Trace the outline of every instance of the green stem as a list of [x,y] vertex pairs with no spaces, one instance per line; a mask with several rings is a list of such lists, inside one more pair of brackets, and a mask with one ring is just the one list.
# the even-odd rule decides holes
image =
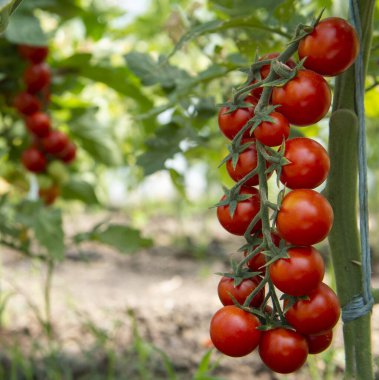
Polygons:
[[[336,82],[333,106],[333,111],[330,121],[329,148],[331,164],[331,168],[326,191],[329,200],[333,208],[335,217],[333,227],[329,236],[329,240],[336,280],[338,294],[342,307],[350,302],[353,296],[361,294],[363,281],[361,267],[353,263],[361,260],[360,239],[357,227],[357,185],[358,163],[358,122],[356,114],[355,95],[355,77],[354,66],[337,78]],[[343,327],[346,365],[345,378],[352,379],[373,380],[371,345],[371,315],[368,314],[351,322],[345,323]],[[362,28],[364,60],[366,66],[372,35],[373,8],[374,10],[375,0],[361,0],[359,4],[360,8]]]
[[52,337],[52,331],[51,304],[51,293],[52,281],[54,270],[55,265],[54,264],[54,260],[50,259],[47,262],[47,270],[46,277],[44,285],[44,292],[45,314],[45,328],[47,336],[50,340]]

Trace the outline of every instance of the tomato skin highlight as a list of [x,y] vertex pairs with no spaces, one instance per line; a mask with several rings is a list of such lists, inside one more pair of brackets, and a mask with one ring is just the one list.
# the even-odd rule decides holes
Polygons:
[[21,160],[23,165],[27,170],[31,172],[38,173],[43,172],[46,168],[47,162],[46,158],[42,152],[41,152],[37,149],[33,147],[31,147],[27,149],[22,153]]
[[272,147],[278,146],[282,144],[283,140],[287,139],[290,133],[290,126],[287,119],[280,113],[275,111],[270,114],[270,116],[273,120],[273,122],[265,121],[258,125],[258,127],[254,131],[254,135],[258,141],[267,146]]
[[333,337],[333,332],[334,331],[330,330],[328,331],[318,335],[307,335],[306,338],[308,345],[309,350],[309,354],[317,354],[326,350],[331,344]]
[[276,224],[277,229],[281,237],[288,242],[297,246],[308,246],[313,245],[325,239],[332,227],[334,217],[332,208],[328,201],[320,194],[314,190],[306,189],[298,189],[290,192],[284,197],[277,217]]
[[[219,110],[218,117],[218,124],[220,129],[224,136],[230,140],[232,140],[237,134],[254,115],[254,111],[257,101],[253,96],[249,96],[245,98],[245,103],[251,103],[251,107],[245,108],[240,108],[230,113],[226,113],[229,111],[229,107],[223,107]],[[251,138],[249,129],[243,135],[244,138]]]
[[319,22],[311,33],[299,42],[298,54],[300,59],[307,57],[304,63],[304,67],[325,76],[335,76],[340,74],[349,68],[354,62],[359,52],[359,42],[357,34],[354,28],[344,19],[337,17],[330,17]]
[[331,104],[331,91],[326,81],[321,75],[309,70],[299,70],[295,78],[294,78],[281,87],[274,87],[272,94],[272,103],[275,105],[280,105],[276,110],[284,115],[287,119],[289,123],[299,126],[305,126],[317,123],[327,114]]
[[47,136],[48,135],[51,128],[51,124],[50,119],[45,113],[41,112],[37,112],[25,118],[25,123],[27,128],[29,131],[37,136],[42,138]]
[[259,355],[266,366],[277,373],[286,374],[296,371],[305,363],[308,355],[308,346],[305,338],[297,332],[282,328],[277,328],[263,332],[259,345]]
[[332,289],[322,282],[318,287],[308,294],[309,299],[305,300],[298,300],[286,313],[286,320],[299,332],[306,335],[315,335],[320,334],[332,329],[336,324],[340,316],[340,306],[338,298]]
[[250,353],[258,346],[261,334],[260,330],[256,329],[261,325],[257,317],[233,305],[229,305],[223,307],[214,314],[210,323],[210,334],[212,342],[217,349],[224,354],[233,357],[239,357],[244,356]]
[[[230,295],[230,294],[235,298],[238,303],[242,305],[246,299],[251,293],[261,282],[261,278],[256,277],[243,280],[239,286],[235,287],[234,284],[234,279],[223,276],[220,280],[218,287],[218,295],[221,301],[224,306],[230,305],[234,305],[233,300]],[[265,291],[263,287],[253,298],[249,306],[254,307],[259,307],[262,303],[264,299]]]
[[287,250],[289,258],[283,258],[276,261],[270,265],[269,269],[272,282],[278,289],[284,293],[295,296],[301,296],[307,294],[316,288],[321,283],[324,276],[325,268],[324,262],[320,253],[314,247],[294,247]]
[[[229,205],[217,207],[217,216],[220,223],[229,233],[240,236],[243,236],[253,218],[259,213],[260,209],[260,198],[258,190],[254,188],[242,187],[240,193],[241,194],[249,194],[253,195],[248,199],[243,201],[238,202],[233,218],[230,216]],[[258,231],[261,227],[261,220],[253,228],[252,232]],[[225,196],[220,199],[225,199]]]
[[284,157],[288,159],[290,163],[282,167],[282,172],[280,178],[281,182],[291,189],[312,189],[323,183],[329,174],[330,166],[330,160],[327,151],[317,142],[308,138],[299,137],[299,138],[290,139],[286,143]]

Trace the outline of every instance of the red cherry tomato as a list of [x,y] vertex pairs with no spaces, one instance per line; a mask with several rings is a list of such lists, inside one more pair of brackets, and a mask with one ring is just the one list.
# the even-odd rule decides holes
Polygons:
[[274,122],[265,121],[258,125],[258,126],[254,131],[254,135],[262,144],[273,147],[283,144],[281,143],[288,138],[290,131],[290,127],[287,119],[283,115],[278,112],[273,111],[270,115]]
[[328,201],[320,194],[313,190],[305,189],[299,189],[289,192],[283,199],[280,210],[277,217],[276,224],[278,232],[283,239],[294,245],[313,245],[323,240],[328,235],[333,223],[333,211]]
[[52,154],[58,154],[65,150],[69,142],[67,135],[60,131],[56,130],[51,130],[48,135],[44,138],[42,140],[43,147],[46,152]]
[[22,163],[27,170],[37,173],[42,172],[45,170],[47,163],[46,156],[45,158],[44,154],[37,149],[33,147],[30,147],[23,152],[21,158]]
[[69,141],[66,147],[62,152],[58,154],[59,159],[60,159],[67,164],[69,164],[73,162],[75,160],[76,156],[76,150],[77,150],[76,146],[73,142]]
[[316,335],[332,329],[336,324],[340,316],[340,305],[337,296],[331,288],[322,282],[319,286],[308,294],[309,299],[305,300],[298,300],[286,313],[286,320],[299,332],[306,335]]
[[330,160],[327,152],[320,144],[313,140],[308,138],[299,137],[287,141],[286,143],[284,156],[290,161],[290,163],[282,167],[282,172],[279,180],[288,187],[292,189],[311,189],[316,187],[323,183],[328,175],[330,167]]
[[[262,66],[260,70],[261,80],[264,80],[269,74],[271,66],[272,65],[269,64]],[[262,56],[259,60],[260,61],[266,60],[269,59],[274,59],[276,58],[281,54],[277,52],[272,52],[274,53],[269,53]],[[252,90],[252,95],[258,99],[259,99],[263,91],[263,87],[259,87]],[[291,58],[286,62],[287,67],[294,68],[296,65],[295,61]],[[257,81],[253,81],[254,84]]]
[[[257,254],[251,259],[247,262],[247,265],[250,270],[254,272],[258,272],[260,271],[263,275],[266,271],[266,267],[262,267],[266,264],[266,256],[262,253],[260,252]],[[272,232],[271,233],[271,238],[273,242],[276,246],[279,246],[281,240],[279,235],[274,231]],[[245,258],[247,255],[247,251],[245,251],[244,254]],[[262,237],[262,234],[260,234],[260,237]]]
[[24,73],[24,80],[27,87],[27,92],[32,94],[36,93],[49,85],[51,80],[51,75],[49,67],[43,63],[35,64],[27,67]]
[[269,269],[272,282],[278,289],[284,293],[295,296],[307,295],[308,293],[318,287],[324,276],[325,268],[323,259],[319,252],[312,247],[308,246],[309,247],[296,247],[288,249],[287,252],[289,258],[283,258],[276,261],[270,265]]
[[35,135],[42,138],[42,137],[46,137],[49,133],[51,128],[51,124],[49,116],[46,114],[41,112],[37,112],[25,118],[25,121],[27,129]]
[[[257,101],[253,96],[248,96],[244,101],[253,105],[247,108],[240,108],[228,114],[229,108],[227,107],[223,107],[219,110],[218,119],[218,124],[221,131],[228,139],[232,140],[237,134],[254,115],[254,111]],[[250,131],[248,130],[243,134],[244,138],[250,138]]]
[[318,335],[310,335],[306,336],[306,338],[308,345],[309,350],[309,354],[317,354],[326,350],[330,345],[332,341],[333,337],[333,332],[334,331],[330,330],[326,332]]
[[250,353],[258,346],[261,333],[257,328],[261,325],[257,317],[233,305],[228,305],[217,311],[213,317],[210,324],[210,333],[211,339],[215,347],[224,354],[229,356],[236,357],[244,356]]
[[289,123],[299,126],[304,126],[317,123],[326,115],[330,107],[331,101],[331,91],[326,81],[321,75],[309,70],[299,70],[297,76],[288,82],[282,87],[274,87],[272,94],[272,104],[281,106],[276,109],[287,118]]
[[19,45],[18,47],[18,51],[21,57],[33,63],[37,64],[43,62],[46,58],[48,54],[48,47],[44,46]]
[[282,328],[277,328],[263,332],[259,345],[259,354],[263,362],[272,370],[279,373],[286,374],[296,371],[305,363],[308,353],[308,346],[305,338],[300,334],[294,331]]
[[[243,201],[238,202],[236,209],[234,213],[233,217],[231,217],[230,212],[229,205],[217,207],[217,216],[220,223],[229,233],[241,236],[244,234],[253,218],[259,213],[260,209],[260,199],[259,192],[254,188],[242,188],[239,194],[251,194],[251,197]],[[253,228],[252,232],[258,231],[261,227],[261,220]],[[225,196],[220,199],[224,200]]]
[[307,57],[304,63],[305,67],[318,73],[325,76],[335,76],[345,71],[354,63],[359,51],[359,42],[357,34],[354,28],[344,19],[337,17],[331,17],[323,20],[317,24],[312,33],[300,41],[298,51],[300,59]]
[[[236,288],[234,285],[234,279],[226,277],[222,277],[218,285],[218,295],[221,301],[224,306],[234,304],[233,300],[231,296],[240,304],[243,305],[246,299],[252,292],[261,282],[261,278],[256,277],[243,280]],[[264,299],[265,291],[263,287],[253,298],[249,306],[255,307],[259,307],[262,303]]]
[[25,92],[19,94],[14,98],[13,103],[18,112],[25,115],[30,115],[34,113],[39,111],[41,109],[41,105],[39,100],[35,96]]
[[40,188],[39,191],[39,195],[45,204],[46,205],[50,205],[54,203],[56,199],[59,195],[60,194],[60,190],[58,186],[57,185],[53,185],[53,186],[46,188]]
[[[235,168],[233,168],[232,159],[228,160],[226,163],[226,168],[231,178],[236,182],[237,182],[243,178],[253,170],[256,169],[258,163],[257,152],[255,144],[252,144],[240,154]],[[244,186],[256,186],[259,182],[259,177],[257,173],[245,183]],[[272,172],[266,176],[269,178],[272,174]]]

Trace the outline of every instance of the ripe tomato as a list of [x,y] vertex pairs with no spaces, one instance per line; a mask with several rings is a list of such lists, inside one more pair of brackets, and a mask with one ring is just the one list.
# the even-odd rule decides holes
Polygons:
[[272,104],[281,106],[277,108],[277,111],[283,114],[288,119],[289,123],[299,126],[304,126],[317,123],[326,115],[330,107],[331,101],[331,91],[326,81],[321,75],[309,70],[299,70],[297,76],[288,82],[282,87],[274,87],[272,94]]
[[[266,258],[264,254],[260,252],[257,254],[251,259],[247,262],[247,265],[250,270],[254,272],[255,272],[261,271],[263,275],[266,271],[266,267],[262,267],[266,264]],[[279,246],[281,240],[279,235],[274,231],[272,233],[271,231],[271,236],[273,243],[277,246]],[[244,254],[245,258],[247,255],[247,251],[245,251]],[[260,234],[260,237],[262,237],[262,234]]]
[[[253,96],[248,96],[244,101],[253,105],[247,108],[239,108],[231,113],[227,113],[230,109],[227,107],[223,107],[219,110],[218,119],[218,124],[221,131],[228,139],[232,140],[237,134],[254,115],[254,111],[257,101]],[[244,138],[251,138],[250,133],[248,129],[244,134]]]
[[283,115],[278,112],[273,111],[270,115],[274,122],[265,121],[258,125],[258,126],[254,131],[254,135],[262,144],[273,147],[283,144],[281,143],[288,138],[290,131],[290,127],[287,119]]
[[320,194],[313,190],[305,189],[299,189],[289,192],[283,199],[280,210],[277,217],[276,224],[278,232],[283,239],[294,245],[313,245],[323,240],[328,235],[333,223],[333,211],[328,201]]
[[46,58],[48,54],[48,47],[44,46],[19,45],[18,47],[18,51],[21,57],[33,63],[37,64],[43,62]]
[[43,147],[46,152],[52,154],[58,154],[65,150],[69,142],[67,135],[62,132],[58,130],[51,130],[48,135],[44,138],[42,140]]
[[286,374],[296,371],[305,363],[308,353],[308,346],[305,338],[300,334],[294,331],[282,328],[277,328],[263,332],[259,345],[259,354],[263,362],[272,370],[279,373]]
[[326,332],[318,335],[310,335],[306,336],[307,344],[308,342],[309,353],[312,354],[317,354],[326,350],[330,345],[332,341],[333,337],[333,332],[334,331],[330,330]]
[[269,269],[271,278],[273,283],[278,289],[284,293],[295,296],[307,295],[308,293],[318,287],[324,276],[325,268],[323,260],[319,252],[311,246],[307,247],[297,247],[291,248],[287,251],[289,258],[283,258],[276,261],[270,265]]
[[317,24],[312,33],[300,41],[298,52],[300,59],[307,58],[304,64],[305,67],[318,73],[325,76],[334,76],[339,74],[348,69],[354,63],[359,51],[359,43],[357,34],[354,28],[344,19],[337,17],[331,17],[323,20]]
[[37,173],[42,172],[46,169],[47,162],[46,158],[43,153],[38,150],[37,148],[31,147],[30,147],[23,152],[21,158],[22,163],[27,170]]
[[211,339],[215,347],[224,354],[229,356],[236,357],[244,356],[250,353],[258,346],[261,333],[257,328],[261,325],[257,317],[233,305],[228,305],[217,311],[213,317],[210,324],[210,333]]
[[51,73],[49,67],[43,63],[38,64],[34,64],[26,68],[24,75],[24,81],[27,87],[27,91],[32,94],[36,93],[49,85],[51,80]]
[[327,152],[320,144],[313,140],[308,138],[299,137],[287,141],[286,143],[284,156],[290,161],[290,164],[283,166],[280,181],[288,187],[292,189],[311,189],[316,187],[323,183],[329,173],[330,165],[330,160]]
[[49,133],[51,126],[50,117],[46,114],[41,112],[37,112],[33,114],[28,116],[25,120],[26,126],[29,131],[39,137],[46,137]]
[[[220,223],[229,233],[241,236],[244,234],[253,218],[259,213],[260,209],[260,198],[258,190],[254,188],[248,188],[242,187],[240,193],[241,194],[251,194],[251,197],[243,201],[238,202],[237,207],[233,216],[233,217],[230,216],[229,205],[221,206],[217,206],[217,216]],[[258,231],[261,227],[261,220],[253,228],[252,232]],[[225,199],[225,196],[220,199]]]
[[[269,64],[262,66],[260,70],[261,80],[264,80],[269,74],[271,66],[272,65]],[[272,52],[274,53],[269,53],[264,55],[258,60],[261,61],[269,59],[274,59],[276,58],[281,54],[277,52]],[[259,87],[252,90],[252,95],[258,99],[259,99],[263,91],[263,87]],[[285,64],[291,68],[294,68],[296,65],[295,61],[291,58]],[[257,82],[256,81],[256,80],[252,82],[253,83]]]
[[39,195],[45,204],[46,205],[50,205],[54,203],[56,199],[59,195],[60,194],[60,190],[58,186],[57,185],[53,185],[53,186],[46,188],[40,188],[39,191]]
[[336,324],[340,316],[340,305],[337,296],[331,288],[322,282],[319,286],[308,294],[309,299],[305,300],[298,300],[286,313],[286,320],[299,332],[306,335],[313,335],[323,333],[333,328]]
[[73,142],[69,141],[66,147],[62,152],[58,154],[59,159],[61,159],[64,163],[69,164],[73,162],[75,160],[76,156],[76,146]]
[[25,115],[30,115],[34,113],[39,111],[41,109],[41,105],[39,100],[35,96],[25,92],[19,94],[14,98],[13,103],[18,112]]
[[[218,295],[221,301],[224,306],[229,305],[233,305],[233,299],[231,298],[231,294],[237,302],[242,305],[246,299],[251,293],[261,282],[261,278],[256,277],[243,280],[239,286],[235,287],[234,284],[234,279],[226,277],[222,277],[219,282],[218,287]],[[249,306],[255,307],[259,307],[262,303],[264,299],[265,293],[264,287],[253,298]]]
[[[255,144],[252,144],[245,150],[240,154],[235,168],[233,168],[232,159],[228,160],[226,163],[226,168],[231,178],[236,182],[237,182],[243,178],[249,173],[257,167],[258,161],[257,152]],[[259,178],[258,174],[256,174],[246,182],[245,182],[244,186],[256,186],[259,182]],[[272,173],[266,176],[269,178]]]

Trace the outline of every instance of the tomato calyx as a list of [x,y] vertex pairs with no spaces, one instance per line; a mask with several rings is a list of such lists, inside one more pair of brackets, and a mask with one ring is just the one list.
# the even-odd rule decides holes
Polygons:
[[212,207],[227,206],[229,206],[230,216],[233,217],[237,207],[238,202],[241,202],[246,200],[252,197],[252,194],[240,194],[239,191],[241,187],[242,186],[236,186],[231,189],[229,189],[224,186],[223,185],[223,189],[225,196],[226,197],[219,202],[217,203]]
[[295,296],[287,294],[284,293],[280,298],[280,300],[283,300],[283,313],[286,314],[286,313],[297,301],[302,300],[309,300],[309,296],[305,295],[301,296]]
[[241,144],[243,145],[236,146],[232,144],[228,145],[227,148],[229,150],[229,154],[222,160],[218,167],[219,168],[225,163],[230,160],[231,160],[233,169],[235,169],[239,158],[240,154],[246,150],[252,145],[254,144],[254,140]]

